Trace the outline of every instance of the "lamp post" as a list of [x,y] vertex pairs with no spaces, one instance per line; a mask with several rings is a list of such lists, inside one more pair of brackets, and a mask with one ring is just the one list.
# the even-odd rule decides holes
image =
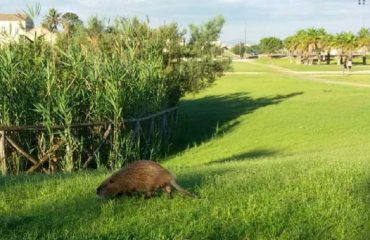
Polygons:
[[366,2],[366,0],[358,0],[358,5],[361,6],[362,6],[361,11],[361,15],[362,27],[364,27],[364,10]]
[[[361,8],[361,14],[362,28],[366,27],[365,26],[364,21],[364,10],[365,8],[366,0],[358,0],[358,4]],[[363,55],[362,60],[362,61],[365,66],[366,64],[366,49]]]

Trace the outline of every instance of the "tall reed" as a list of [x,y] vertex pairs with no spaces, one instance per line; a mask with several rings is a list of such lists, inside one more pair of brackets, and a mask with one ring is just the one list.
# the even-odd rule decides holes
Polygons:
[[[124,162],[140,157],[151,158],[157,156],[166,141],[159,140],[160,134],[154,134],[151,141],[143,146],[141,137],[134,137],[133,132],[125,128],[119,127],[123,118],[141,117],[175,105],[181,96],[190,91],[198,91],[213,82],[216,76],[222,72],[228,63],[208,58],[207,63],[199,60],[195,54],[190,54],[191,45],[184,45],[184,32],[179,31],[176,24],[151,29],[147,23],[132,19],[119,18],[101,34],[81,31],[73,36],[60,34],[56,45],[51,45],[40,38],[33,41],[26,39],[0,47],[0,125],[31,125],[42,124],[49,128],[48,134],[36,133],[37,139],[30,139],[26,133],[15,134],[22,147],[41,156],[47,154],[47,149],[63,141],[63,147],[49,156],[49,163],[45,163],[44,171],[53,171],[54,168],[69,171],[79,168],[81,159],[87,158],[85,149],[91,149],[99,143],[104,129],[100,128],[80,130],[69,128],[73,123],[96,122],[104,121],[109,122],[114,126],[107,147],[102,148],[99,163],[113,169],[120,167]],[[51,125],[66,125],[66,129],[62,131],[53,131]],[[21,166],[24,170],[30,167],[30,162]],[[32,148],[38,144],[38,149]],[[196,87],[190,88],[191,83]]]

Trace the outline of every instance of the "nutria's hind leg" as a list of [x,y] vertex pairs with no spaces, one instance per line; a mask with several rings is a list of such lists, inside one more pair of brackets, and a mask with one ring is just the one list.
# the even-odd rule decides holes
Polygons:
[[124,194],[128,197],[132,197],[133,196],[132,192],[127,192]]
[[148,199],[152,197],[154,194],[154,192],[146,192],[144,198],[144,199]]
[[172,186],[170,184],[166,184],[162,189],[166,194],[168,198],[168,199],[172,199]]
[[132,193],[130,192],[120,192],[117,194],[116,195],[117,198],[125,196],[130,197],[132,197]]

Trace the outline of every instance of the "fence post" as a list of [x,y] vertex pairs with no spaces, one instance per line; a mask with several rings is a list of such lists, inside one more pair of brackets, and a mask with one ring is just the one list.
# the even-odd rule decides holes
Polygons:
[[161,141],[166,141],[166,140],[165,137],[166,139],[167,128],[166,130],[167,126],[167,113],[164,113],[162,116],[162,120],[160,129]]
[[174,123],[176,124],[178,121],[179,116],[178,109],[175,109],[174,112]]
[[136,121],[134,132],[134,138],[136,141],[139,137],[140,139],[140,134],[141,128],[140,121]]
[[2,174],[2,175],[6,175],[7,173],[6,159],[5,150],[5,131],[0,131],[0,170]]

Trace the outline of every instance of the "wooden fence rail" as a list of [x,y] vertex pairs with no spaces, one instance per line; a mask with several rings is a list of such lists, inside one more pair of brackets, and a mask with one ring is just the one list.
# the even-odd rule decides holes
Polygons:
[[[150,142],[153,137],[156,119],[159,119],[159,135],[161,139],[167,134],[171,132],[171,129],[167,129],[169,127],[169,121],[174,123],[177,121],[178,109],[177,107],[173,107],[144,117],[139,118],[121,119],[123,120],[115,125],[111,122],[76,123],[67,126],[65,125],[56,125],[49,127],[41,125],[6,126],[0,126],[0,170],[3,175],[7,174],[8,170],[7,162],[6,147],[7,145],[13,149],[18,154],[31,162],[32,166],[26,171],[29,173],[38,170],[50,157],[55,156],[57,150],[67,142],[63,141],[60,141],[51,146],[49,150],[39,159],[33,156],[17,144],[14,140],[9,137],[10,133],[14,133],[26,131],[46,131],[50,130],[81,129],[89,127],[103,127],[106,129],[100,141],[94,149],[92,153],[88,153],[88,157],[82,167],[86,168],[97,154],[113,131],[112,129],[117,128],[126,129],[126,124],[132,124],[135,126],[132,129],[134,139],[138,139],[142,136],[146,142]],[[144,133],[142,123],[145,121],[149,121],[149,125],[147,133]]]
[[[69,128],[80,128],[84,127],[103,126],[107,126],[113,123],[109,122],[94,122],[92,123],[78,123],[72,124],[68,126],[64,125],[54,125],[49,128],[45,126],[39,125],[34,125],[12,126],[8,126],[0,125],[0,132],[5,131],[45,131],[50,129],[51,130],[63,130]],[[173,107],[141,118],[137,118],[123,119],[121,123],[124,126],[125,123],[132,123],[141,122],[147,120],[172,112],[177,112],[178,107]]]

